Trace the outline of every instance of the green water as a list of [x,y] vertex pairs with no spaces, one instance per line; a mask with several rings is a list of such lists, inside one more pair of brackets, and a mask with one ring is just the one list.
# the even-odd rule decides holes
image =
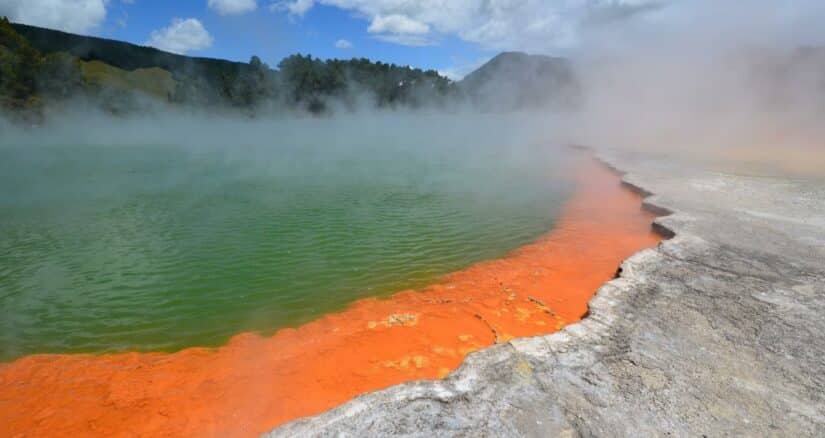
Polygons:
[[560,175],[563,163],[557,150],[491,123],[440,123],[431,119],[402,123],[390,118],[377,125],[367,118],[346,125],[331,121],[298,121],[291,123],[217,126],[190,121],[177,128],[141,122],[94,135],[77,126],[50,134],[0,136],[0,360],[42,352],[102,352],[126,350],[173,350],[189,346],[215,346],[242,331],[272,332],[343,308],[356,299],[424,285],[442,275],[481,260],[498,257],[550,229],[571,187]]

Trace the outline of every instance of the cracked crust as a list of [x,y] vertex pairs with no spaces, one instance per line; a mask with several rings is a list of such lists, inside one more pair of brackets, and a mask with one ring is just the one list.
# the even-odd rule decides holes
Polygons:
[[605,284],[591,301],[588,319],[551,335],[512,340],[469,355],[459,370],[443,380],[414,382],[367,394],[322,415],[293,422],[271,432],[269,436],[632,436],[664,435],[685,436],[818,436],[825,428],[825,242],[825,188],[812,182],[727,175],[648,158],[603,154],[601,158],[612,166],[626,171],[623,181],[648,196],[645,207],[672,215],[655,219],[654,226],[673,238],[652,249],[641,251],[622,264],[618,278]]

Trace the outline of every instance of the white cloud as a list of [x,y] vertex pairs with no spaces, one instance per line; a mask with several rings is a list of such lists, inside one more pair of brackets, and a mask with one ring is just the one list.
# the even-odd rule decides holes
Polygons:
[[367,23],[366,27],[375,38],[396,43],[417,45],[434,43],[447,36],[455,36],[488,49],[552,53],[561,53],[593,44],[637,44],[627,36],[646,31],[645,37],[655,41],[663,35],[674,34],[674,26],[689,30],[688,37],[693,38],[707,34],[706,29],[713,29],[720,41],[739,40],[743,34],[766,40],[779,37],[796,41],[809,40],[825,40],[825,28],[821,24],[825,9],[824,0],[506,0],[276,0],[280,10],[286,11],[292,16],[303,16],[316,5],[336,7],[350,12]]
[[253,11],[257,9],[257,4],[256,0],[208,0],[208,7],[216,11],[222,15],[235,15]]
[[292,15],[303,15],[317,3],[352,11],[369,22],[368,31],[379,39],[404,44],[420,45],[432,43],[445,35],[456,35],[467,41],[474,42],[491,49],[516,49],[538,51],[576,46],[584,32],[594,23],[628,19],[656,9],[675,0],[421,0],[415,1],[393,0],[284,0],[277,4]]
[[106,6],[107,0],[0,0],[0,16],[6,16],[12,21],[50,28],[54,28],[70,32],[82,33],[86,32],[102,23],[106,16]]
[[430,30],[429,25],[412,19],[404,15],[398,14],[383,16],[379,15],[374,17],[367,30],[381,40],[398,44],[412,46],[423,46],[432,44],[435,41],[429,36]]
[[385,34],[378,34],[374,36],[379,40],[401,45],[410,46],[425,46],[434,45],[438,42],[433,38],[426,35],[404,34],[394,34],[389,33]]
[[149,39],[146,44],[160,49],[175,53],[183,54],[187,52],[206,49],[212,45],[213,39],[204,27],[199,20],[193,18],[183,19],[175,18],[168,27],[158,30],[152,32]]
[[373,33],[410,34],[421,35],[429,33],[430,29],[427,24],[411,19],[406,16],[398,14],[384,16],[378,16],[374,17],[367,31]]
[[314,6],[315,0],[283,0],[278,2],[277,2],[270,5],[270,10],[274,12],[280,10],[286,10],[290,16],[296,16],[301,17]]
[[345,39],[340,39],[335,42],[334,46],[339,49],[349,49],[353,47],[353,44],[349,41]]

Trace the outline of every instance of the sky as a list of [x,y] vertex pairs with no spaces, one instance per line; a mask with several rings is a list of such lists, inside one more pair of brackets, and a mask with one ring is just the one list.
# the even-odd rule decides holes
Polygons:
[[651,0],[568,0],[548,1],[526,0],[122,0],[0,0],[0,13],[14,21],[152,46],[177,53],[242,61],[256,55],[273,67],[285,56],[296,53],[310,54],[324,59],[362,57],[393,63],[437,70],[457,80],[503,50],[512,50],[560,54],[574,47],[578,29],[586,21],[598,16],[602,19],[645,12],[659,2]]
[[[720,23],[719,42],[730,38],[730,31],[774,38],[772,30],[781,30],[795,38],[806,29],[813,29],[820,36],[823,0],[174,0],[0,0],[0,13],[14,21],[157,47],[164,50],[195,56],[213,57],[247,62],[254,54],[273,67],[284,57],[294,53],[311,54],[324,59],[362,57],[398,64],[437,70],[457,80],[503,50],[514,50],[564,56],[586,47],[596,40],[602,45],[637,43],[640,37],[652,41],[680,26],[692,35],[713,35],[714,23]],[[758,32],[746,27],[753,22],[759,22]]]

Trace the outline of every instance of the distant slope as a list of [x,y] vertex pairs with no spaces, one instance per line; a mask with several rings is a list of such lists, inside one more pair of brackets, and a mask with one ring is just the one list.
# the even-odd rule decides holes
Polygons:
[[508,109],[549,105],[569,106],[574,104],[579,92],[579,86],[574,73],[568,61],[562,58],[556,58],[543,55],[530,55],[518,52],[505,52],[498,55],[468,75],[458,83],[459,88],[477,105],[483,108],[507,110]]
[[175,78],[196,76],[206,78],[210,83],[218,84],[222,75],[233,76],[247,72],[250,68],[249,64],[209,58],[190,57],[166,52],[150,47],[142,46],[120,41],[80,35],[18,23],[12,23],[13,28],[35,48],[43,53],[66,52],[85,61],[99,61],[124,70],[157,67],[171,72]]
[[[353,107],[367,95],[378,107],[440,105],[453,96],[454,87],[450,80],[434,71],[371,61],[367,59],[323,60],[309,56],[293,55],[283,59],[274,70],[254,56],[246,63],[207,58],[191,57],[165,52],[157,49],[114,40],[79,35],[18,23],[11,23],[12,30],[42,54],[63,53],[81,60],[85,79],[92,85],[124,92],[134,90],[165,98],[175,104],[191,105],[201,108],[232,107],[247,110],[258,108],[323,112],[336,100],[336,107]],[[174,83],[164,79],[159,87],[148,89],[146,81],[122,72],[134,72],[151,68],[157,76],[163,71],[171,73]],[[150,79],[144,70],[140,77]]]
[[69,55],[58,53],[43,55],[23,37],[17,33],[5,17],[0,17],[0,112],[13,111],[15,119],[33,122],[41,115],[45,97],[61,99],[83,87],[78,61]]
[[88,84],[102,88],[109,88],[124,92],[137,91],[157,98],[163,101],[169,101],[173,99],[176,88],[176,82],[168,71],[156,67],[146,68],[141,68],[130,71],[118,68],[97,60],[80,62],[80,68],[84,79]]
[[795,84],[800,90],[804,90],[805,94],[813,95],[821,101],[825,100],[825,47],[805,47],[796,50],[792,53],[782,73],[785,79],[786,84]]

